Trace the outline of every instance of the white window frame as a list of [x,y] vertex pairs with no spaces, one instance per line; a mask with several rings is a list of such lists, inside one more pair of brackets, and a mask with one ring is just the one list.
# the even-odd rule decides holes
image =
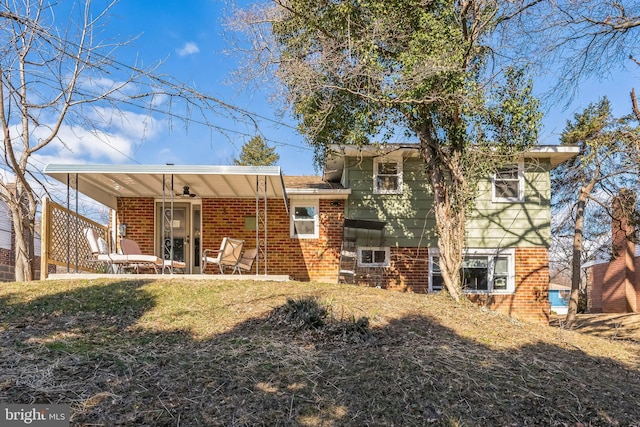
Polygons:
[[[374,158],[373,163],[373,190],[374,194],[402,194],[403,190],[403,158],[400,156],[384,156],[380,157]],[[387,163],[396,163],[397,167],[397,174],[388,176],[395,176],[397,179],[397,189],[393,190],[382,189],[378,187],[378,181],[379,173],[380,164],[384,164]]]
[[[372,247],[357,247],[357,263],[358,267],[390,267],[390,247]],[[377,263],[376,262],[366,263],[363,261],[362,256],[363,251],[385,252],[385,261]]]
[[[463,289],[463,293],[474,294],[513,294],[515,291],[515,250],[511,248],[506,249],[468,249],[464,250],[463,257],[480,256],[486,256],[488,259],[488,290],[475,290]],[[494,281],[494,273],[493,269],[495,264],[495,259],[499,257],[507,258],[508,262],[507,271],[507,287],[503,290],[497,290],[493,289]],[[433,284],[434,258],[439,257],[439,251],[436,247],[429,250],[429,292],[439,291],[433,289]]]
[[525,185],[524,172],[524,162],[522,159],[515,163],[511,164],[499,169],[506,169],[510,167],[517,166],[518,170],[517,182],[518,182],[518,197],[501,197],[497,195],[496,186],[497,182],[502,181],[515,181],[515,179],[511,180],[498,179],[497,174],[499,173],[494,173],[492,180],[492,198],[493,202],[503,203],[506,202],[524,202],[524,189]]
[[[300,239],[315,239],[319,238],[319,221],[320,217],[319,212],[319,200],[291,200],[290,213],[290,237]],[[295,211],[296,207],[312,207],[314,210],[314,216],[312,220],[307,221],[314,221],[314,230],[313,234],[296,234],[295,223],[296,220],[295,215]],[[297,221],[301,221],[299,218]]]

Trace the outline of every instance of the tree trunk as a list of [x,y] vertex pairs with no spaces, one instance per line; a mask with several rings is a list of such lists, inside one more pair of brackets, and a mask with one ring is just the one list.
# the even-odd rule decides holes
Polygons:
[[572,259],[572,269],[571,292],[567,314],[565,321],[565,328],[571,328],[575,322],[577,312],[578,308],[579,294],[581,282],[581,269],[583,245],[584,213],[587,201],[595,185],[596,181],[592,180],[587,185],[580,188],[578,199],[576,206],[576,217],[573,242]]
[[29,281],[33,280],[31,261],[29,255],[29,247],[25,231],[23,213],[18,209],[12,209],[13,226],[15,237],[14,235],[15,255],[15,281],[20,282]]
[[[462,194],[465,190],[465,183],[455,179],[448,180],[442,170],[447,164],[449,168],[460,167],[460,163],[452,158],[444,159],[442,152],[438,150],[427,142],[423,142],[421,151],[426,170],[433,191],[434,207],[439,253],[439,264],[445,288],[457,303],[462,299],[462,290],[460,274],[460,270],[462,263],[465,232],[465,203],[460,203]],[[462,176],[461,170],[456,171],[448,171],[450,177]]]

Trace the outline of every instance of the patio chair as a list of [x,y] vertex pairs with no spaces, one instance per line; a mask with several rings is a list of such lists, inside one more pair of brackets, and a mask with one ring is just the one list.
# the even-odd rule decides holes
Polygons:
[[[207,264],[211,263],[218,266],[221,273],[224,274],[226,268],[232,269],[232,273],[239,261],[244,243],[244,240],[224,237],[219,250],[207,249],[203,251],[203,265],[202,272],[206,271]],[[218,254],[215,256],[211,256],[214,254]]]
[[242,255],[240,259],[233,269],[232,274],[234,274],[237,272],[241,274],[250,273],[257,255],[257,248],[251,248],[245,250]]
[[126,255],[130,264],[125,267],[130,268],[139,273],[141,269],[152,269],[157,274],[160,267],[163,272],[168,271],[172,273],[177,269],[185,270],[186,266],[184,262],[172,260],[164,260],[154,255],[147,255],[143,254],[138,245],[134,240],[123,238],[120,241],[120,246],[124,255]]
[[96,230],[87,227],[84,231],[85,238],[87,239],[91,253],[91,257],[90,261],[105,263],[107,272],[119,272],[122,266],[129,263],[127,256],[125,255],[114,253],[110,253],[107,242]]

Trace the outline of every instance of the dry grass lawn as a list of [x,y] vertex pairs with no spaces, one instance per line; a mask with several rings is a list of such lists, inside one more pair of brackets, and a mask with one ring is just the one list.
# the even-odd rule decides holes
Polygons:
[[95,426],[571,426],[640,426],[640,345],[638,341],[603,338],[552,327],[521,323],[467,304],[455,305],[445,295],[416,295],[345,285],[287,282],[136,281],[132,280],[58,281],[0,284],[0,401],[11,403],[55,403],[71,405],[72,425]]

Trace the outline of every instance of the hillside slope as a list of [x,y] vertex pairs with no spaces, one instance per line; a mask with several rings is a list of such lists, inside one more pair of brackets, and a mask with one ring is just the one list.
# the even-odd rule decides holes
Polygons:
[[11,403],[58,403],[71,405],[72,425],[227,426],[254,425],[277,426],[413,426],[436,425],[459,426],[561,425],[578,426],[640,425],[640,347],[633,343],[612,341],[549,327],[520,323],[467,304],[455,305],[444,295],[417,295],[344,285],[306,283],[151,281],[96,280],[0,284],[0,401]]

